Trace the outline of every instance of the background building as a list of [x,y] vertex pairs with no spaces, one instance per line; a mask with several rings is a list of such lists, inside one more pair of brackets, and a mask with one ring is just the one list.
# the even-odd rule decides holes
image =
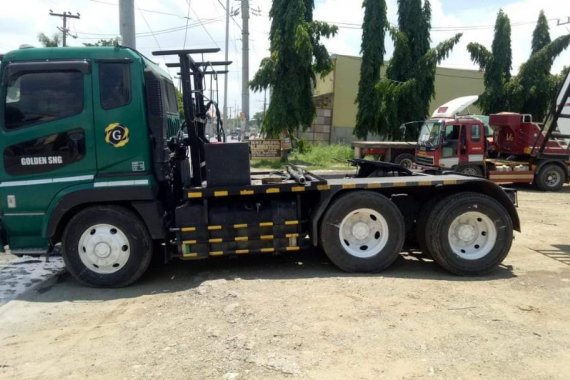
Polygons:
[[[361,57],[333,55],[334,67],[333,71],[323,78],[319,78],[314,94],[314,98],[317,108],[317,116],[311,128],[298,135],[304,140],[317,143],[351,143],[355,138],[353,131],[356,121],[357,106],[355,103],[360,75]],[[430,104],[430,114],[440,105],[456,97],[481,94],[484,90],[483,79],[483,73],[478,71],[443,68],[437,68],[435,86],[436,95]],[[481,112],[476,107],[472,107],[470,112],[475,113]],[[379,137],[369,136],[368,140],[373,140]],[[385,65],[382,69],[382,78],[385,74]]]

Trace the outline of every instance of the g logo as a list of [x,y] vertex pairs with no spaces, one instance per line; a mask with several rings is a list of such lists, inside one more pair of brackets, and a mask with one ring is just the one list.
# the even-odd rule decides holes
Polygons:
[[105,129],[105,141],[113,146],[113,147],[118,148],[123,147],[128,144],[129,140],[129,132],[128,128],[119,123],[113,123],[108,125]]

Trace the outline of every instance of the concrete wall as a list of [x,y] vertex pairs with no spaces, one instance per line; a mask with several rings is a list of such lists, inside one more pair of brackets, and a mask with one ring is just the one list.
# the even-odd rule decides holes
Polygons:
[[[361,57],[337,55],[333,57],[335,62],[333,71],[323,78],[318,79],[315,91],[315,99],[321,99],[325,97],[332,102],[332,119],[330,143],[350,143],[355,139],[352,133],[356,120],[357,106],[355,102],[358,90],[358,84],[360,76]],[[445,68],[438,67],[436,72],[435,97],[430,104],[430,114],[440,105],[456,97],[481,94],[484,90],[483,79],[483,73],[476,71]],[[479,109],[473,106],[469,110],[474,114],[480,113]],[[315,132],[314,127],[323,125],[317,122],[309,133]],[[385,65],[380,72],[383,78],[385,74]],[[369,140],[373,140],[375,136],[369,136]]]
[[297,137],[311,143],[328,144],[331,142],[332,119],[333,111],[333,99],[334,97],[332,93],[329,93],[321,96],[315,97],[316,116],[311,127],[307,131],[298,133]]
[[[484,92],[483,73],[478,71],[470,70],[462,70],[438,67],[436,71],[435,91],[436,91],[435,97],[430,104],[430,115],[439,106],[455,98],[470,95],[479,95]],[[473,106],[469,109],[472,114],[477,114],[481,113],[480,108]]]

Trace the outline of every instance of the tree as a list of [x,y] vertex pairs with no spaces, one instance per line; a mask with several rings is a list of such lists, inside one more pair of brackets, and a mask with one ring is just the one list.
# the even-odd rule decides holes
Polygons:
[[[380,106],[378,110],[378,117],[380,128],[379,133],[388,140],[401,138],[400,125],[411,121],[424,120],[429,112],[429,104],[435,93],[435,74],[437,66],[449,53],[461,38],[461,34],[457,34],[452,38],[441,43],[434,48],[430,48],[431,8],[428,0],[422,5],[421,0],[398,0],[399,9],[398,28],[390,28],[390,34],[394,42],[395,48],[393,56],[386,70],[386,78],[382,79],[376,86],[378,93]],[[410,133],[409,138],[416,138],[419,131],[415,130]]]
[[511,30],[510,21],[507,15],[501,9],[496,18],[494,39],[492,45],[492,51],[477,43],[472,43],[468,44],[467,49],[471,56],[472,61],[477,64],[484,73],[484,81],[485,89],[478,102],[481,109],[485,114],[489,114],[509,110],[508,106],[507,95],[505,87],[511,77],[512,58],[511,41]]
[[423,6],[421,0],[398,0],[398,34],[393,29],[392,34],[395,44],[395,49],[393,57],[388,66],[386,74],[390,79],[403,82],[409,79],[415,65],[424,54],[429,50],[431,41],[430,35],[431,21],[431,6],[429,0],[426,0]]
[[261,128],[265,117],[265,112],[263,111],[258,111],[260,112],[256,112],[253,116],[253,118],[255,121],[257,128]]
[[561,52],[567,48],[570,43],[570,35],[561,36],[551,42],[548,24],[543,11],[541,11],[533,34],[532,43],[532,52],[530,57],[521,67],[518,75],[509,82],[506,90],[508,94],[509,104],[511,110],[520,113],[531,114],[534,120],[542,121],[548,112],[549,106],[556,94],[558,87],[557,78],[550,73],[554,60]]
[[39,42],[45,47],[58,47],[60,44],[60,38],[59,34],[54,34],[50,39],[46,34],[42,33],[39,33],[37,37]]
[[264,120],[262,130],[268,137],[276,137],[283,131],[293,132],[301,128],[305,129],[310,127],[316,112],[312,97],[312,92],[316,79],[315,73],[325,74],[331,70],[332,64],[327,50],[320,42],[320,38],[327,38],[336,35],[337,28],[322,22],[313,21],[314,0],[274,0],[270,12],[270,17],[272,21],[270,32],[270,56],[262,60],[260,67],[249,86],[255,91],[260,91],[271,87],[271,101]]
[[85,43],[82,45],[87,46],[117,46],[119,42],[119,37],[114,37],[116,38],[106,39],[101,39],[94,43]]
[[532,47],[531,56],[539,51],[551,42],[548,22],[545,15],[543,10],[541,10],[538,19],[537,24],[533,32],[532,43]]
[[181,90],[176,89],[176,95],[179,114],[181,120],[185,120],[184,106],[183,99],[183,95]]
[[530,57],[521,67],[518,74],[511,78],[511,70],[512,56],[510,44],[510,23],[506,15],[500,10],[495,26],[495,35],[491,53],[480,44],[470,43],[468,47],[472,60],[479,65],[484,72],[484,79],[485,89],[479,100],[479,104],[483,112],[489,114],[504,111],[511,111],[526,114],[531,114],[535,120],[543,120],[548,110],[549,105],[557,90],[556,78],[550,72],[555,58],[570,45],[570,35],[560,36],[552,42],[550,37],[548,23],[543,11],[540,12],[532,38],[532,48]]
[[359,138],[366,139],[369,132],[378,132],[380,128],[378,120],[379,99],[377,91],[375,89],[375,84],[380,80],[380,69],[384,62],[385,46],[384,47],[385,31],[387,27],[386,5],[385,0],[364,0],[362,5],[365,10],[363,25],[363,31],[361,47],[362,59],[358,93],[356,101],[358,105],[356,124],[354,134]]

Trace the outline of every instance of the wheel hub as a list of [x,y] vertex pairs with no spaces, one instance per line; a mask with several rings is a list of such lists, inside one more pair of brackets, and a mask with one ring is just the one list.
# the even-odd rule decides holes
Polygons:
[[471,242],[475,239],[476,235],[476,231],[474,227],[471,225],[467,224],[463,224],[458,227],[457,231],[457,235],[460,240],[467,243]]
[[468,260],[477,260],[487,255],[493,248],[497,239],[497,229],[492,219],[487,215],[478,211],[470,211],[457,216],[451,225],[448,231],[448,240],[451,250],[457,255],[463,259]]
[[550,186],[554,186],[554,185],[558,184],[559,179],[557,174],[555,173],[549,173],[547,177],[546,181]]
[[368,225],[363,222],[359,222],[354,225],[352,229],[352,233],[355,238],[359,240],[364,240],[368,237],[370,233],[370,229]]
[[341,222],[339,228],[339,238],[342,245],[346,252],[355,257],[364,258],[372,257],[384,248],[388,241],[389,236],[387,220],[377,211],[373,209],[362,208],[354,210],[345,216]]
[[84,265],[92,271],[101,274],[108,274],[116,272],[123,268],[128,261],[130,254],[130,243],[127,237],[118,227],[107,224],[98,224],[87,229],[81,236],[78,243],[78,250],[80,258]]
[[108,243],[102,242],[97,244],[96,245],[94,251],[95,255],[100,258],[107,258],[111,253],[111,248]]

